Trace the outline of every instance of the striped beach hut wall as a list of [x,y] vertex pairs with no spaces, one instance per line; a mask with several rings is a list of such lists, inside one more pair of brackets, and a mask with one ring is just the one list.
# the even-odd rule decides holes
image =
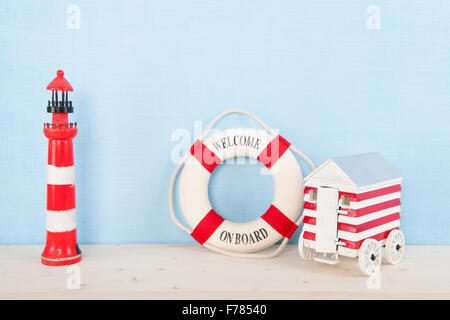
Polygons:
[[369,238],[375,239],[382,247],[391,231],[400,228],[400,196],[402,177],[379,153],[366,153],[329,159],[305,178],[304,225],[300,240],[304,246],[313,249],[317,253],[342,255],[352,257],[356,257],[363,241]]

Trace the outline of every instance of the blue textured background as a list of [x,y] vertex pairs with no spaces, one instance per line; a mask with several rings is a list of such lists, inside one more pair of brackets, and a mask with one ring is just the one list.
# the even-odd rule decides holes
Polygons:
[[[174,165],[170,154],[179,142],[171,139],[174,130],[181,128],[192,132],[195,120],[207,121],[226,108],[241,108],[254,112],[307,154],[318,165],[330,157],[370,151],[380,151],[404,176],[402,226],[409,244],[450,244],[449,186],[450,100],[450,1],[333,1],[72,1],[1,1],[0,9],[0,244],[42,244],[45,240],[45,201],[47,141],[42,132],[43,122],[51,118],[44,109],[50,94],[44,89],[61,67],[75,90],[72,95],[75,111],[72,117],[80,126],[75,142],[78,231],[80,243],[179,243],[193,241],[171,223],[168,211],[168,184]],[[242,221],[258,216],[270,202],[273,187],[271,177],[258,175],[260,166],[222,166],[214,175],[210,186],[213,205],[227,217]],[[367,9],[372,3],[381,7],[381,30],[370,30],[366,27]],[[80,30],[66,28],[68,5],[77,4],[81,10]],[[220,127],[255,125],[250,120],[235,116],[221,123]],[[310,172],[302,162],[304,173]]]

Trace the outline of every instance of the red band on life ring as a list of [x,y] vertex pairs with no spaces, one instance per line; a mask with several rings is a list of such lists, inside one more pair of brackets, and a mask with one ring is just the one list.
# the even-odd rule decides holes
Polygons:
[[208,240],[215,231],[222,223],[225,219],[211,209],[199,223],[192,232],[191,235],[194,239],[202,245]]
[[290,144],[288,141],[279,135],[277,135],[266,147],[259,155],[257,159],[262,163],[269,169],[275,164],[278,160],[286,151],[289,148]]
[[190,152],[199,162],[205,169],[211,173],[212,173],[217,166],[222,160],[212,151],[207,147],[199,140],[197,140],[192,146],[190,150]]
[[277,208],[273,205],[271,205],[265,214],[261,218],[269,224],[273,228],[284,237],[289,238],[294,234],[298,226],[287,217]]

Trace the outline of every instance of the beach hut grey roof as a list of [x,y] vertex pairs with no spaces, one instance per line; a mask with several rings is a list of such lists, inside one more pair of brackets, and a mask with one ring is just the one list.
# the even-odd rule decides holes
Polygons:
[[374,152],[333,158],[328,160],[306,177],[307,181],[312,182],[316,180],[323,183],[328,182],[334,184],[351,185],[357,189],[381,184],[388,181],[397,180],[402,178],[399,172],[394,168],[378,153]]

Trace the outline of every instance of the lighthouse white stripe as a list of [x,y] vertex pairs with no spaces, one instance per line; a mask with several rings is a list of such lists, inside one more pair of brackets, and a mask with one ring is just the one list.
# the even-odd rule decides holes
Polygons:
[[74,166],[66,167],[57,167],[52,165],[48,165],[48,169],[47,182],[49,184],[56,185],[60,185],[75,184],[75,175]]
[[71,210],[63,211],[47,211],[47,230],[51,232],[64,232],[74,230],[76,227],[76,213],[75,208]]

